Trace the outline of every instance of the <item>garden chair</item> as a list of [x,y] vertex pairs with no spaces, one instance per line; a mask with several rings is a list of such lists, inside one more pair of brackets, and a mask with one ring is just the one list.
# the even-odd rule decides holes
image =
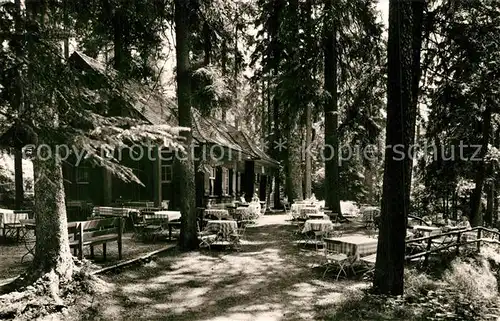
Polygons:
[[350,263],[350,259],[348,255],[341,253],[336,252],[325,247],[324,252],[326,263],[324,264],[325,270],[322,277],[324,278],[328,272],[334,270],[339,269],[337,274],[336,279],[337,281],[342,273],[347,277],[347,273],[346,269],[347,269]]
[[252,223],[247,223],[249,224],[241,224],[235,232],[230,236],[231,240],[231,242],[234,248],[239,251],[241,248],[241,241],[244,239],[246,231],[247,226]]
[[205,231],[200,229],[199,224],[198,227],[198,233],[199,247],[203,248],[207,247],[210,251],[211,249],[211,245],[217,241],[218,236],[219,235],[211,231]]
[[142,228],[142,235],[143,239],[147,240],[156,241],[163,233],[166,229],[165,228],[168,223],[168,219],[163,217],[147,216],[144,219],[144,225]]
[[363,270],[363,274],[362,279],[366,281],[372,279],[375,267],[376,259],[376,254],[372,254],[372,255],[361,257],[359,261],[361,263]]
[[137,213],[132,213],[130,216],[132,222],[133,232],[132,238],[135,239],[141,239],[144,235],[144,228],[146,224],[143,217],[138,215]]

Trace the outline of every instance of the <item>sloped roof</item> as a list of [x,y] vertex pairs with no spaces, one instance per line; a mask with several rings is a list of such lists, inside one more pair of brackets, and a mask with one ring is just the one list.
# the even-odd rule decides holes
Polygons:
[[[252,159],[257,160],[261,160],[271,165],[277,165],[278,163],[258,148],[245,134],[234,127],[220,120],[207,116],[202,116],[200,112],[192,107],[192,121],[193,139],[200,144],[214,144],[247,154]],[[138,113],[147,121],[154,125],[167,124],[177,126],[177,104],[160,93],[152,90],[132,80],[123,80],[121,85],[126,89],[121,92],[137,113]],[[70,56],[70,61],[78,63],[82,67],[86,67],[103,76],[108,77],[111,81],[115,81],[118,74],[115,70],[107,68],[102,64],[96,60],[80,52],[76,51]]]

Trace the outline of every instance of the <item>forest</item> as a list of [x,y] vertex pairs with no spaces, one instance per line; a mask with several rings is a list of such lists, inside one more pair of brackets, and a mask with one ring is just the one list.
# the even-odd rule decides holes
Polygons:
[[[500,1],[403,0],[6,0],[0,2],[0,205],[12,214],[29,208],[31,215],[11,223],[0,215],[2,235],[6,241],[9,224],[16,224],[18,249],[28,248],[26,235],[33,233],[32,260],[16,275],[0,274],[0,279],[16,277],[0,287],[1,318],[24,320],[60,312],[56,319],[81,320],[65,314],[81,293],[92,297],[109,283],[127,288],[121,276],[95,276],[84,253],[84,238],[104,234],[101,221],[91,233],[83,230],[95,223],[72,219],[68,209],[78,186],[74,188],[65,168],[76,157],[92,170],[85,177],[103,203],[94,203],[93,217],[98,206],[126,207],[122,200],[110,205],[117,186],[141,186],[139,200],[153,199],[158,212],[177,211],[179,216],[161,223],[161,230],[177,233],[166,254],[151,275],[141,266],[138,281],[167,272],[182,260],[187,265],[202,266],[215,256],[236,255],[256,253],[248,277],[260,275],[259,266],[277,265],[268,273],[286,274],[305,255],[299,244],[292,245],[292,234],[319,242],[311,252],[321,256],[348,285],[352,282],[347,266],[363,261],[356,249],[341,260],[329,258],[330,244],[340,237],[370,235],[376,240],[369,272],[355,282],[366,282],[370,292],[363,302],[383,306],[376,298],[407,297],[423,274],[449,268],[447,282],[467,264],[496,280],[500,262],[483,255],[498,256],[499,218],[498,168],[500,156]],[[214,252],[203,224],[212,224],[204,215],[218,210],[231,214],[235,232],[247,234],[236,236],[237,252]],[[116,149],[148,145],[160,159],[163,148],[182,156],[167,164],[155,159],[143,172],[116,157]],[[167,307],[156,315],[126,314],[126,318],[202,320],[192,306],[180,311]],[[132,214],[116,229],[120,257],[127,254],[129,232],[136,243],[137,221]],[[199,144],[237,152],[245,158],[201,161],[197,158]],[[295,316],[301,320],[355,319],[347,303],[332,317],[330,308],[316,308],[314,316]],[[283,254],[283,262],[254,244],[275,236],[279,253],[298,247],[300,254]],[[326,220],[325,228],[307,230],[309,215],[300,204],[317,205],[313,213]],[[424,272],[415,270],[410,244],[421,242],[421,264],[432,266]],[[255,202],[262,213],[250,218],[237,218],[232,213]],[[75,304],[88,319],[98,319],[93,307]],[[293,316],[260,316],[255,311],[246,319],[285,320]],[[413,234],[423,225],[440,231],[436,234]],[[148,207],[135,209],[146,227]],[[457,258],[443,259],[445,249],[456,248]],[[436,310],[424,307],[424,320]],[[270,294],[287,301],[279,289]],[[460,319],[458,307],[448,319]],[[222,302],[216,311],[230,311]],[[484,319],[466,314],[464,320]],[[209,309],[210,320],[220,316]],[[434,248],[436,237],[444,246]],[[103,314],[100,319],[120,320]],[[461,240],[468,232],[474,239]],[[207,299],[186,297],[183,301]],[[208,244],[209,254],[200,249]],[[416,316],[396,318],[417,320]],[[106,240],[102,250],[106,259]]]

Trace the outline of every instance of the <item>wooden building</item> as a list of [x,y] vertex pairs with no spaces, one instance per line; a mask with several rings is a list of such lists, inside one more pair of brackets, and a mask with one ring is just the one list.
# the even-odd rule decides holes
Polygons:
[[[197,206],[204,206],[209,200],[213,202],[228,202],[244,194],[249,201],[255,192],[263,202],[269,193],[271,179],[277,168],[278,163],[258,148],[246,134],[218,119],[203,116],[193,108],[193,132],[195,164],[196,174],[195,178]],[[68,161],[63,167],[67,200],[88,202],[94,205],[109,205],[131,201],[153,201],[157,207],[165,200],[169,201],[169,208],[174,209],[178,207],[178,199],[183,196],[178,194],[176,184],[176,176],[173,164],[175,153],[155,148],[151,151],[132,146],[119,151],[120,162],[133,170],[144,186],[134,183],[126,183],[111,175],[103,168],[89,165],[83,162],[77,166]],[[157,92],[153,92],[136,82],[128,80],[121,80],[116,82],[123,88],[122,99],[107,110],[108,115],[133,117],[155,125],[167,124],[177,126],[177,107],[175,103]],[[76,51],[70,58],[70,64],[82,72],[88,78],[89,88],[96,90],[104,82],[115,81],[116,72],[107,70],[97,61]]]

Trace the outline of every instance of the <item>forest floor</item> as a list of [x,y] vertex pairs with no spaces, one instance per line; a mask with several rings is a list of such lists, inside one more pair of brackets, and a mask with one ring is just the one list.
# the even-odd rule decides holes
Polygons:
[[[247,229],[244,243],[240,251],[228,250],[205,250],[183,253],[174,248],[156,256],[146,264],[126,267],[121,270],[101,275],[92,291],[79,294],[74,291],[67,302],[71,301],[63,311],[46,315],[42,320],[68,320],[72,321],[101,320],[268,320],[483,320],[497,320],[500,314],[497,278],[500,273],[500,253],[498,249],[484,248],[482,257],[470,256],[448,261],[445,267],[438,260],[439,275],[432,275],[410,268],[405,275],[405,296],[389,298],[371,295],[366,291],[371,285],[357,277],[335,281],[333,273],[322,278],[323,270],[318,266],[325,261],[322,252],[311,248],[303,248],[295,243],[293,233],[297,227],[292,226],[285,215],[266,215],[259,219],[257,226]],[[360,223],[353,222],[346,225],[346,234],[366,234]],[[31,320],[25,317],[19,320]]]
[[[29,254],[24,257],[28,251],[23,241],[17,242],[12,241],[8,243],[0,243],[0,284],[23,273],[30,265],[33,257]],[[153,243],[145,243],[132,239],[132,233],[125,233],[123,237],[123,260],[132,259],[153,251],[160,249],[169,245],[175,245],[176,242],[174,238],[171,242],[167,240]],[[104,261],[102,257],[102,246],[95,247],[95,257],[92,261],[95,269],[116,264],[118,256],[117,242],[108,244],[106,253],[107,257]],[[88,258],[90,254],[90,247],[84,247],[84,255]]]
[[[368,283],[352,280],[333,281],[329,276],[322,278],[322,270],[316,267],[324,261],[324,255],[313,248],[304,249],[294,243],[292,233],[296,228],[287,221],[288,217],[284,215],[267,215],[260,218],[256,227],[247,228],[245,242],[240,251],[200,251],[188,253],[179,253],[174,250],[157,258],[144,266],[126,270],[120,273],[101,276],[109,284],[112,290],[95,300],[93,305],[82,315],[81,320],[318,320],[334,304],[343,298],[348,297],[350,292],[368,287]],[[359,233],[365,233],[357,226],[350,226]]]

